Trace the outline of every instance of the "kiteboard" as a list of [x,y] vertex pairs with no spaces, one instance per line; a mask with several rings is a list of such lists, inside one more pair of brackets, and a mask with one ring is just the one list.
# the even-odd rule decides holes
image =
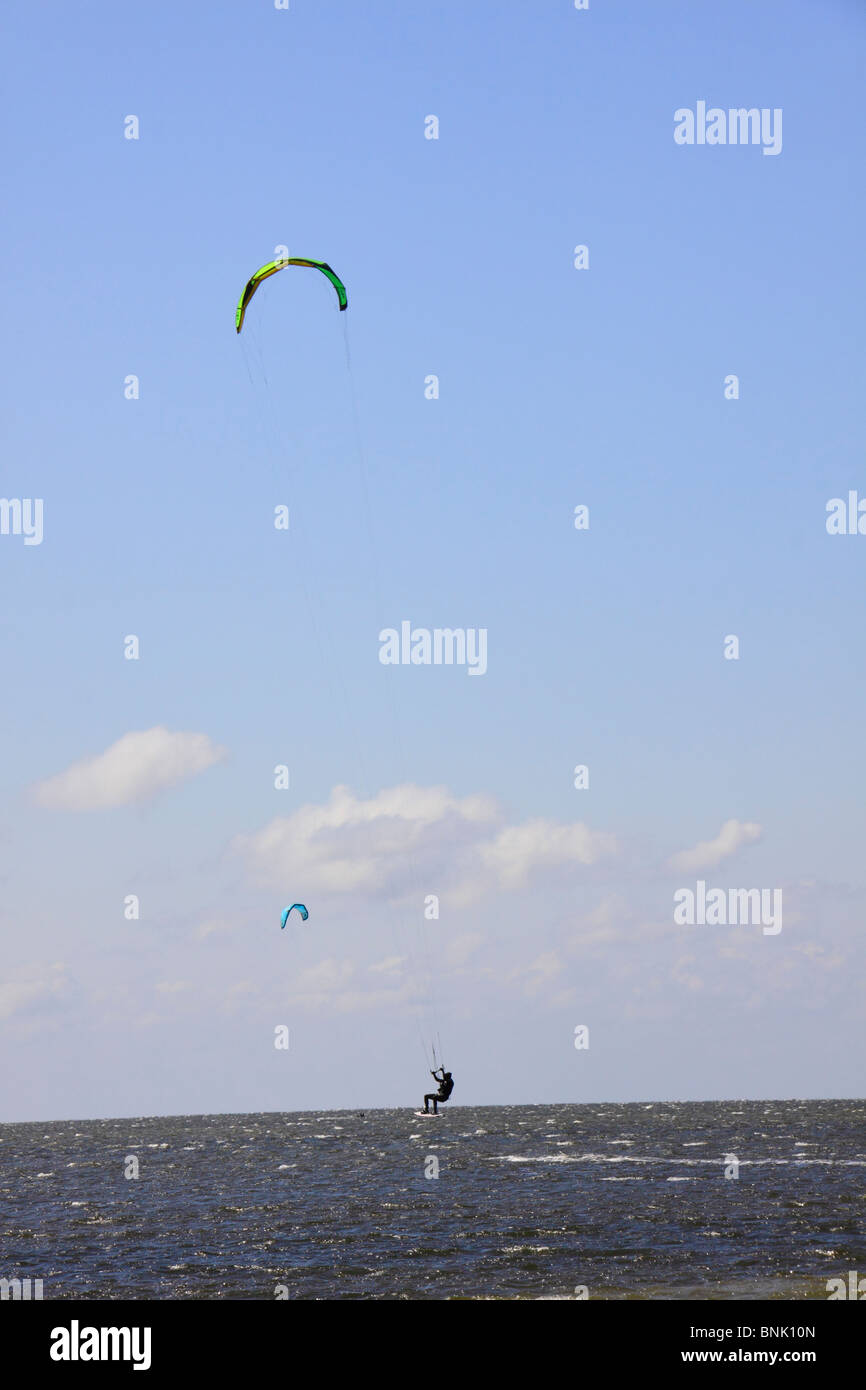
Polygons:
[[416,1116],[423,1118],[441,1118],[443,1112],[438,1112],[420,1110],[412,1113]]

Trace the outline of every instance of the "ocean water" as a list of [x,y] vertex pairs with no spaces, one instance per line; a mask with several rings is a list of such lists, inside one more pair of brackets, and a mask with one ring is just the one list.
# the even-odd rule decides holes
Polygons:
[[[311,1299],[573,1298],[583,1285],[591,1298],[694,1299],[827,1298],[826,1280],[866,1269],[866,1101],[447,1107],[441,1121],[416,1119],[410,1110],[195,1116],[2,1125],[0,1129],[0,1278],[42,1278],[44,1298]],[[729,1153],[739,1160],[739,1178],[724,1177]]]

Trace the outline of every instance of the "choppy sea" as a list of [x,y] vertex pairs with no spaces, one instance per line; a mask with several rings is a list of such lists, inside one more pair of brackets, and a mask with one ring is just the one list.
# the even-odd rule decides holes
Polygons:
[[410,1110],[162,1117],[0,1125],[0,1278],[42,1279],[44,1299],[327,1299],[568,1298],[649,1299],[827,1299],[826,1280],[866,1271],[866,1101],[739,1102],[709,1103],[446,1107],[442,1120],[418,1120]]

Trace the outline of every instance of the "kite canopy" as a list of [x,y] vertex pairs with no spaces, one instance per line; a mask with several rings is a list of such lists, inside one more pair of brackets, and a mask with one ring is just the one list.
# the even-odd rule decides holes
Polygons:
[[246,310],[259,285],[267,278],[288,266],[299,266],[317,269],[329,279],[337,293],[341,312],[347,308],[347,295],[345,287],[340,279],[327,263],[315,260],[295,257],[273,261],[261,267],[249,280],[238,303],[236,314],[236,332],[240,334],[243,324]]
[[284,929],[291,911],[298,910],[303,921],[307,921],[309,914],[305,905],[299,903],[295,903],[290,906],[283,909],[281,916],[281,928]]

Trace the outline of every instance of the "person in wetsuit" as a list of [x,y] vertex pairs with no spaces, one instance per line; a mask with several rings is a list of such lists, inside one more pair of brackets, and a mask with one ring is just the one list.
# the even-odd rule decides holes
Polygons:
[[443,1065],[440,1069],[432,1071],[431,1074],[439,1084],[439,1089],[437,1093],[424,1094],[424,1113],[429,1113],[429,1101],[433,1101],[433,1114],[438,1113],[437,1103],[447,1101],[453,1091],[454,1083],[451,1072],[446,1072]]

